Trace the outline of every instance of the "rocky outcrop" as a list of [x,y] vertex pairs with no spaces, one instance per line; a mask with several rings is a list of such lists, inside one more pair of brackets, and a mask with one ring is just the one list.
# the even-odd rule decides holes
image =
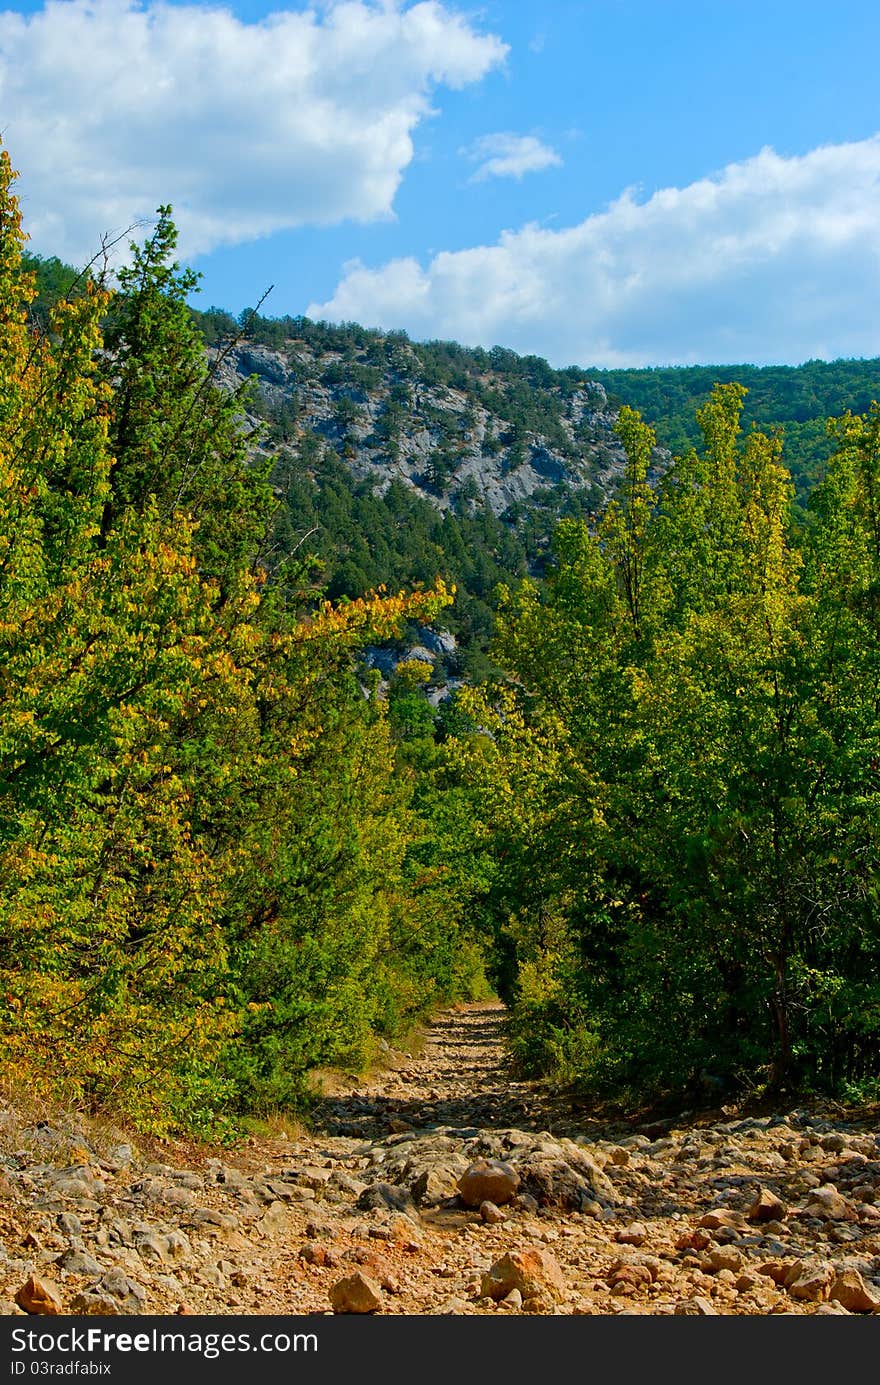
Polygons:
[[[454,505],[485,505],[499,516],[551,486],[580,490],[595,486],[599,495],[609,494],[624,465],[624,450],[614,430],[616,416],[600,383],[587,381],[578,389],[544,386],[541,393],[553,401],[554,438],[516,425],[517,408],[491,410],[467,389],[432,384],[419,378],[420,362],[410,346],[396,342],[393,356],[366,368],[371,383],[361,384],[368,356],[375,362],[377,353],[353,347],[349,355],[294,337],[277,349],[244,341],[231,348],[212,347],[208,352],[218,386],[229,391],[238,389],[253,376],[259,406],[247,415],[247,428],[258,429],[263,417],[284,413],[295,436],[309,431],[320,436],[340,454],[357,478],[372,481],[380,493],[396,478],[444,510]],[[506,386],[503,377],[493,383],[501,399]],[[664,466],[668,456],[658,448],[657,466]]]

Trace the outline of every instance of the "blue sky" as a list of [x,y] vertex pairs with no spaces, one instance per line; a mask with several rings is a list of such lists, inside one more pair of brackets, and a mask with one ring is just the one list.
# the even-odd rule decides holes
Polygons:
[[830,5],[812,0],[549,0],[491,0],[482,6],[354,0],[285,9],[251,0],[228,7],[105,0],[27,1],[0,12],[0,128],[16,168],[33,249],[78,260],[166,200],[174,204],[183,255],[204,275],[200,301],[239,311],[275,284],[263,311],[344,319],[545,355],[557,365],[764,362],[880,355],[880,118],[875,59],[880,47],[880,5],[849,0]]

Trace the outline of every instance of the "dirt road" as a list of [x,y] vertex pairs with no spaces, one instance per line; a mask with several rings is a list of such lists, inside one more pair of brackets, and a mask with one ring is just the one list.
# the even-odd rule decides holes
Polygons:
[[607,1128],[564,1097],[509,1078],[501,1044],[502,1008],[481,1003],[450,1010],[427,1028],[417,1054],[387,1050],[385,1070],[365,1083],[336,1082],[318,1106],[308,1134],[251,1140],[230,1151],[140,1149],[136,1138],[116,1140],[72,1117],[25,1122],[13,1109],[0,1110],[0,1253],[0,1307],[19,1313],[23,1287],[35,1275],[66,1313],[310,1314],[366,1308],[386,1314],[742,1314],[880,1312],[880,1155],[875,1112],[801,1109],[757,1116],[731,1110],[664,1129]]

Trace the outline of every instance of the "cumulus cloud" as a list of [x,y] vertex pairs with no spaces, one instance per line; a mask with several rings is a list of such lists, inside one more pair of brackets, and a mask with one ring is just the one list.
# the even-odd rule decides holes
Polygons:
[[347,219],[364,222],[390,216],[396,191],[413,154],[412,132],[431,111],[431,93],[439,86],[458,88],[477,81],[504,59],[507,49],[498,37],[481,32],[440,0],[405,5],[395,0],[333,0],[317,9],[280,11],[256,23],[244,23],[225,8],[117,0],[49,0],[34,14],[0,12],[0,128],[21,177],[19,187],[34,248],[81,262],[95,251],[102,231],[124,227],[166,202],[173,202],[184,254],[191,255],[300,225],[329,225]]
[[475,182],[494,177],[513,177],[519,179],[526,173],[541,171],[549,167],[561,165],[562,161],[557,152],[534,136],[528,135],[524,136],[509,132],[498,132],[484,135],[476,139],[469,147],[462,151],[470,161],[478,165],[470,181]]
[[801,157],[782,157],[771,149],[682,188],[665,188],[643,201],[630,189],[605,210],[568,229],[550,230],[531,224],[503,234],[496,244],[437,254],[426,267],[409,258],[374,269],[350,263],[330,301],[309,305],[308,316],[406,329],[415,337],[443,337],[488,346],[495,343],[545,356],[555,364],[634,365],[672,363],[798,362],[806,359],[880,355],[880,135],[858,142],[820,147]]

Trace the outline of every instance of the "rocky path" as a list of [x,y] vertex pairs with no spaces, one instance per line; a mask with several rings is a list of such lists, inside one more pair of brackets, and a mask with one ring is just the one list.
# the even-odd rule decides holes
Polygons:
[[502,1042],[503,1006],[495,1002],[460,1006],[439,1016],[426,1030],[424,1047],[419,1057],[387,1050],[387,1066],[374,1081],[326,1098],[316,1116],[329,1133],[377,1138],[392,1132],[390,1126],[404,1122],[418,1129],[433,1127],[545,1129],[548,1124],[581,1130],[583,1123],[564,1101],[542,1090],[538,1084],[512,1081],[507,1075]]
[[386,1314],[677,1314],[860,1313],[880,1311],[880,1146],[875,1112],[805,1109],[758,1116],[732,1111],[666,1128],[609,1128],[535,1086],[506,1078],[500,1042],[501,1008],[485,1004],[459,1007],[434,1021],[418,1056],[388,1050],[382,1075],[356,1086],[338,1084],[323,1098],[308,1135],[251,1140],[233,1152],[163,1150],[161,1158],[72,1120],[25,1120],[12,1109],[0,1110],[0,1312],[297,1314],[376,1311]]

